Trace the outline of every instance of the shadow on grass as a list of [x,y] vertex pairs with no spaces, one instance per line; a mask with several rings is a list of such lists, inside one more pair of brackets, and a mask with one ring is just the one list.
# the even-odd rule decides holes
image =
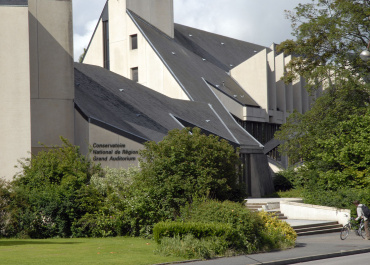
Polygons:
[[48,241],[36,240],[21,240],[3,239],[5,240],[0,240],[0,247],[8,246],[27,245],[67,245],[80,244],[83,242],[67,242],[63,241],[59,242]]

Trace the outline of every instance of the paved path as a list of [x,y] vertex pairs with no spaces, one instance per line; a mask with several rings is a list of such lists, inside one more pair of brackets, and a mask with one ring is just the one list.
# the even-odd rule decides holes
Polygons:
[[256,254],[225,258],[203,261],[198,261],[182,263],[182,264],[197,265],[255,265],[259,264],[272,265],[292,264],[302,262],[327,258],[344,256],[349,255],[370,252],[370,241],[364,240],[360,237],[356,236],[352,230],[351,233],[346,240],[341,240],[338,233],[333,233],[298,237],[296,243],[296,247],[293,249]]

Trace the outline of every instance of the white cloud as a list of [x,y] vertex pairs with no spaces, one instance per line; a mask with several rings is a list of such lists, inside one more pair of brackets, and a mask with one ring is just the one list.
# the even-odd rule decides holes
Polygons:
[[84,48],[87,48],[98,21],[99,20],[95,19],[85,23],[84,28],[79,32],[83,32],[80,34],[75,32],[73,35],[74,37],[74,60],[77,61],[84,50]]
[[74,60],[77,61],[82,53],[84,48],[87,48],[98,20],[99,19],[105,4],[107,0],[73,0],[73,19],[74,41]]
[[[284,10],[292,10],[300,3],[308,3],[312,0],[227,0],[173,0],[174,4],[174,12],[175,22],[181,24],[207,31],[250,42],[266,46],[270,46],[273,42],[278,43],[288,38],[292,38],[290,23],[285,17]],[[106,0],[73,0],[74,18],[74,52],[76,61],[87,46],[91,37],[93,31],[91,23],[98,20],[105,4]]]
[[284,10],[292,10],[300,3],[307,3],[312,1],[310,0],[293,1],[289,0],[231,0],[175,0],[174,3],[175,22],[181,24],[201,29],[234,38],[266,46],[270,46],[273,42],[278,43],[288,38],[292,38],[291,33],[290,21],[286,20]]

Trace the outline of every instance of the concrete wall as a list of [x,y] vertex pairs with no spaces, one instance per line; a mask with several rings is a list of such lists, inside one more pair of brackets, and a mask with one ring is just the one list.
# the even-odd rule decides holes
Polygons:
[[90,42],[88,49],[88,51],[85,56],[82,63],[96,65],[102,67],[104,66],[103,49],[103,37],[102,20],[99,20],[98,24],[95,30],[95,32]]
[[303,92],[304,88],[302,86],[302,79],[301,76],[298,80],[294,80],[292,85],[293,93],[293,108],[299,112],[299,113],[303,113],[303,103],[304,99]]
[[127,8],[135,13],[153,25],[172,38],[174,37],[174,23],[173,4],[173,0],[157,0],[153,1],[143,0],[127,0]]
[[231,75],[243,88],[259,105],[259,106],[267,111],[269,109],[268,102],[268,84],[267,61],[267,51],[268,50],[264,49],[239,65],[234,68],[230,70]]
[[28,157],[31,150],[31,134],[30,111],[30,82],[29,59],[29,51],[28,12],[28,8],[23,6],[0,6],[0,16],[3,23],[0,23],[0,71],[1,75],[0,86],[0,144],[1,148],[0,163],[0,177],[4,177],[10,181],[13,176],[18,170],[14,167],[17,163],[17,159]]
[[275,51],[271,51],[271,52],[267,54],[267,58],[268,84],[268,111],[270,115],[270,110],[276,111],[276,85],[275,66]]
[[133,166],[138,166],[139,164],[138,157],[139,159],[138,150],[143,149],[143,145],[134,141],[106,130],[93,124],[89,124],[89,143],[92,148],[92,152],[90,156],[95,163],[100,163],[104,167],[108,166],[114,168],[127,168]]
[[261,108],[255,107],[251,107],[245,106],[241,104],[229,96],[223,93],[219,90],[209,85],[207,86],[212,90],[219,100],[220,100],[227,110],[235,116],[242,120],[254,121],[259,122],[265,122],[267,118],[267,115],[265,110]]
[[143,145],[132,140],[90,123],[77,111],[75,113],[76,145],[80,146],[80,150],[83,155],[87,155],[91,149],[90,157],[96,164],[100,163],[103,167],[122,168],[127,168],[131,166],[138,166],[139,164],[138,157],[139,159],[138,151],[143,149]]
[[74,119],[75,123],[75,145],[79,146],[81,154],[86,155],[88,154],[89,150],[89,124],[81,115],[77,110],[75,110],[74,115],[75,115]]
[[243,111],[244,109],[244,120],[251,121],[261,122],[265,122],[268,121],[268,116],[265,109],[254,107],[252,107],[244,106]]
[[[293,111],[293,84],[291,83],[285,85],[286,90],[285,94],[286,98],[285,103],[286,101],[286,108],[287,116],[289,116]],[[285,66],[290,62],[291,58],[291,56],[286,56],[284,59],[284,63],[285,63],[284,68],[285,70]]]
[[251,157],[251,166],[252,188],[252,197],[261,197],[265,195],[273,193],[275,190],[273,185],[272,176],[270,169],[269,169],[267,156],[262,153],[260,154],[251,154],[250,159]]
[[62,1],[54,0],[45,1],[41,0],[29,0],[30,55],[31,83],[31,96],[32,152],[37,152],[41,147],[40,142],[46,145],[52,145],[61,144],[59,137],[62,136],[68,139],[72,143],[74,143],[74,112],[73,108],[74,88],[73,49],[72,16],[72,4],[71,0],[66,0]]
[[[140,1],[127,2],[127,7],[125,0],[108,1],[109,40],[110,70],[127,78],[131,78],[131,69],[137,67],[138,69],[138,82],[141,84],[170,97],[178,99],[189,100],[186,94],[151,46],[127,13],[126,10],[130,2],[132,9],[145,8],[144,12],[150,12],[146,9],[151,6],[150,15],[154,20],[154,12],[159,11],[152,7],[154,2],[160,6],[164,5],[165,2],[168,7],[164,13],[169,12],[169,6],[172,11],[172,1],[154,1],[150,3]],[[103,41],[102,20],[99,24],[91,41],[83,63],[103,66]],[[130,35],[137,35],[138,49],[131,49],[130,40]]]
[[[276,85],[276,100],[277,104],[276,106],[277,110],[283,112],[285,116],[286,108],[286,90],[284,81],[281,80],[281,78],[284,74],[285,69],[284,56],[285,55],[281,54],[275,57],[275,65]],[[285,123],[285,118],[284,121]]]
[[333,221],[337,221],[341,224],[346,224],[350,217],[350,210],[346,209],[340,209],[331,207],[321,206],[294,202],[280,201],[280,211],[286,216],[290,219],[313,220]]
[[225,94],[219,90],[209,85],[208,86],[222,103],[225,107],[228,110],[234,115],[240,119],[245,119],[245,114],[243,110],[243,105],[239,103]]
[[129,78],[127,70],[125,67],[125,63],[127,63],[127,52],[129,49],[127,41],[129,37],[127,33],[126,20],[126,0],[116,0],[108,2],[108,12],[109,34],[109,47],[110,59],[109,57],[110,65],[110,70],[118,74],[125,76]]
[[246,147],[240,146],[240,152],[242,155],[242,163],[246,164],[245,170],[246,178],[245,180],[247,184],[248,192],[250,197],[259,198],[265,195],[275,192],[272,179],[272,173],[269,168],[268,163],[267,156],[262,153],[262,149],[257,148],[253,149]]
[[[283,54],[276,55],[273,45],[272,51],[268,53],[264,50],[237,66],[230,71],[231,75],[259,105],[267,113],[256,120],[254,115],[244,115],[244,120],[267,122],[281,124],[285,122],[287,117],[296,109],[301,113],[306,112],[309,108],[312,98],[309,98],[307,92],[304,87],[304,81],[301,77],[290,84],[286,84],[281,79],[284,75],[286,70],[286,66],[292,58]],[[234,110],[236,114],[239,112]],[[233,110],[229,110],[234,113]]]

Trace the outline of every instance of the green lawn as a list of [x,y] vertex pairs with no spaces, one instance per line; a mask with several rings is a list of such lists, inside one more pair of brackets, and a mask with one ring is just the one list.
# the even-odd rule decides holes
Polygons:
[[30,239],[0,239],[0,264],[13,265],[27,264],[48,265],[52,264],[54,265],[61,264],[66,265],[83,264],[87,264],[91,265],[100,264],[108,265],[113,264],[127,265],[154,264],[184,260],[184,258],[174,257],[164,257],[159,255],[155,255],[153,251],[156,247],[156,243],[152,240],[128,237],[116,237],[114,238],[95,238],[51,239],[38,240]]

